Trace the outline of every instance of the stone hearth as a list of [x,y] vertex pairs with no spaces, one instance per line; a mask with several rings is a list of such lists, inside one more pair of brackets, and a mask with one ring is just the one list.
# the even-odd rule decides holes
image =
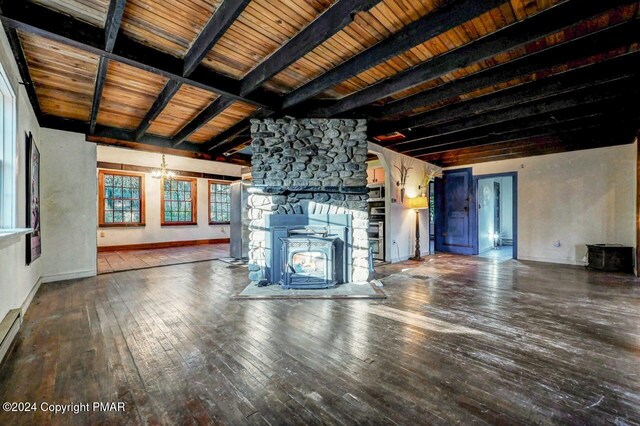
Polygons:
[[367,153],[366,120],[336,119],[304,119],[284,118],[276,119],[252,120],[252,170],[253,186],[248,200],[250,223],[249,265],[250,279],[254,282],[271,279],[267,272],[272,261],[270,251],[266,250],[269,230],[265,219],[267,215],[351,215],[351,225],[346,243],[350,254],[349,270],[344,278],[344,282],[358,282],[367,280],[369,273],[369,257],[366,166]]

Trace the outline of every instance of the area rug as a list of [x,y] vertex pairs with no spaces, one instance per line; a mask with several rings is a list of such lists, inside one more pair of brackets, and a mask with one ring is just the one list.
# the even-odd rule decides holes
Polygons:
[[373,284],[366,282],[364,283],[352,283],[342,284],[330,289],[309,289],[305,290],[293,289],[286,290],[278,285],[272,285],[263,287],[259,287],[254,284],[250,284],[240,293],[232,297],[233,300],[262,300],[285,299],[386,299],[386,294],[379,288]]

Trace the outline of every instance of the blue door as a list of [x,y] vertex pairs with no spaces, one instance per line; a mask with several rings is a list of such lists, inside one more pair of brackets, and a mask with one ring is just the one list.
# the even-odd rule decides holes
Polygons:
[[436,181],[436,220],[435,243],[437,251],[469,255],[474,254],[475,221],[473,216],[475,209],[471,208],[475,206],[472,169],[467,168],[450,171],[445,171],[441,180]]

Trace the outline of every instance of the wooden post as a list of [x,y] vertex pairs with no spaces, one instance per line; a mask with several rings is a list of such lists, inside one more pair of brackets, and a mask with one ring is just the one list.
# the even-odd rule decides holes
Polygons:
[[635,266],[636,276],[640,276],[640,141],[637,136],[636,140],[637,150],[637,176],[636,199],[637,203],[636,214],[636,262]]

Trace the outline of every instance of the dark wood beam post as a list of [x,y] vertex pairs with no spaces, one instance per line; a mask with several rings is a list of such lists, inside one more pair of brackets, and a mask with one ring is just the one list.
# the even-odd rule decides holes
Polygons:
[[636,135],[637,155],[637,165],[636,163],[637,172],[636,201],[637,199],[636,210],[636,261],[635,268],[636,276],[640,276],[640,141]]
[[635,0],[613,0],[605,2],[598,0],[567,0],[520,22],[509,26],[461,47],[448,52],[357,92],[338,101],[329,107],[312,109],[310,115],[322,117],[335,116],[368,104],[424,82],[447,74],[453,71],[504,52],[521,47],[535,40],[552,34],[616,7],[635,3]]

